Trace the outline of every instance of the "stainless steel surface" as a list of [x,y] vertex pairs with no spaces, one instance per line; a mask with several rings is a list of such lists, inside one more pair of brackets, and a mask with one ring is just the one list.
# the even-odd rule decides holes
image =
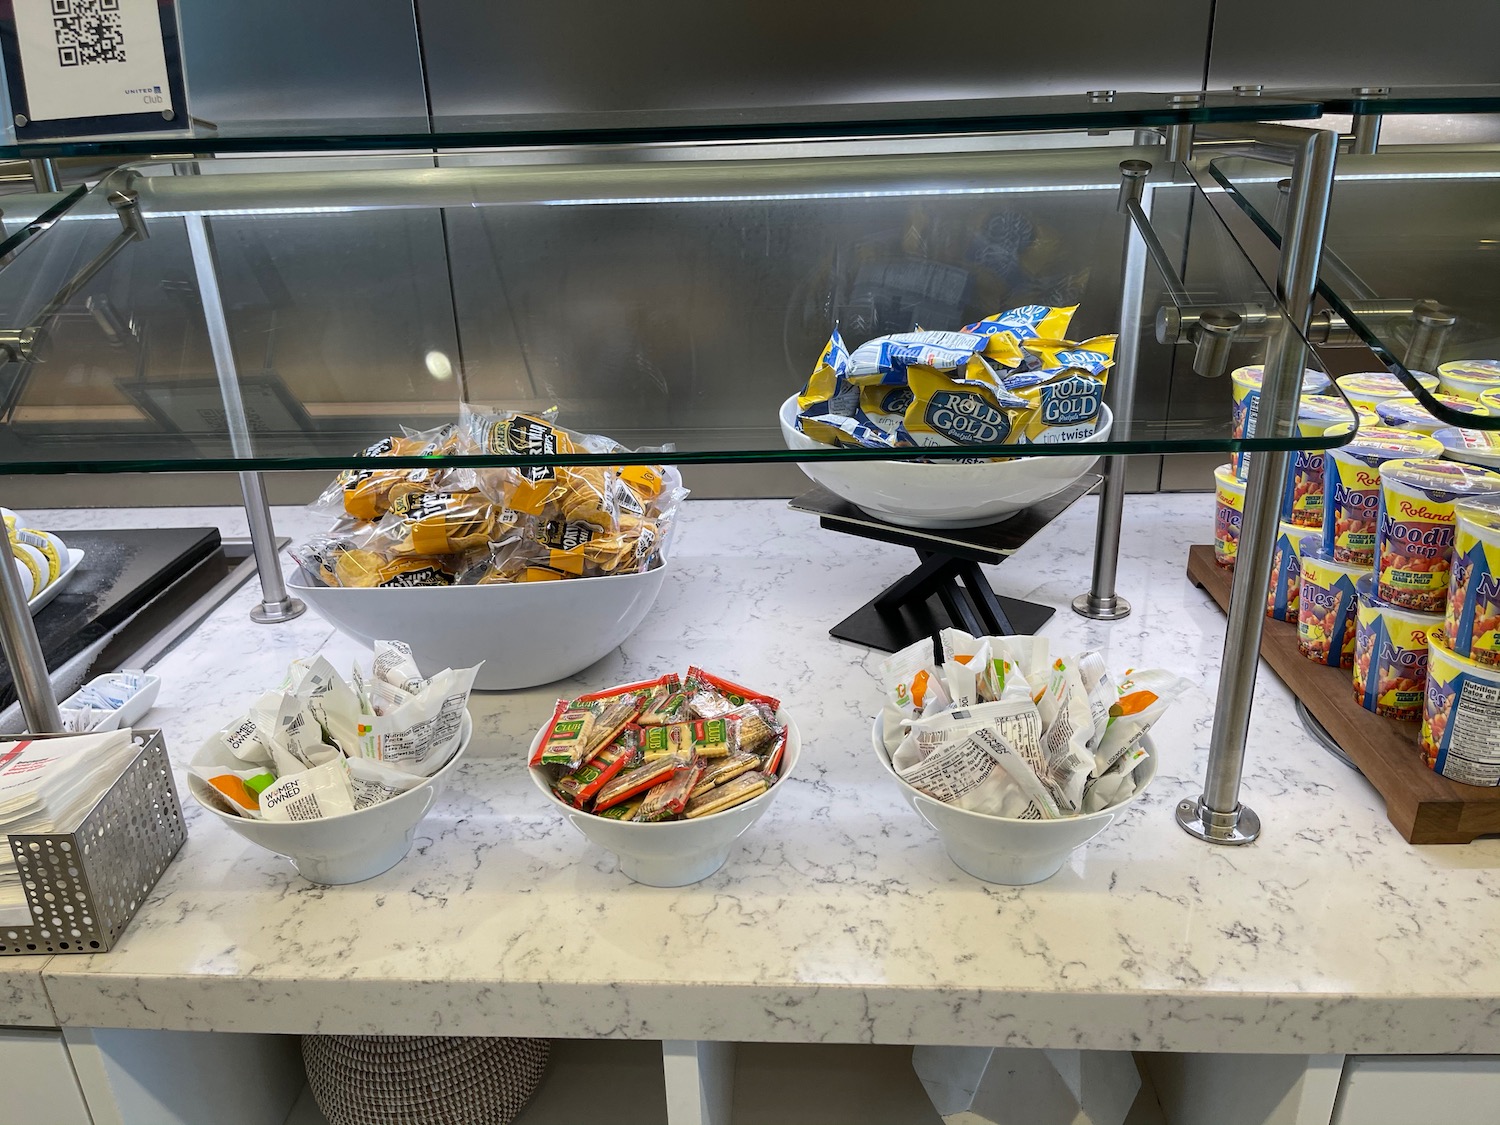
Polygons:
[[1353,117],[1353,136],[1350,151],[1358,155],[1367,155],[1375,153],[1378,149],[1382,123],[1382,116],[1377,114],[1360,114]]
[[[1120,162],[1121,185],[1115,209],[1125,217],[1121,277],[1119,332],[1116,353],[1116,366],[1106,392],[1118,426],[1128,426],[1132,416],[1141,332],[1146,260],[1150,253],[1147,238],[1154,238],[1147,211],[1142,209],[1142,200],[1149,202],[1146,178],[1153,168],[1149,161],[1130,159]],[[1104,459],[1090,588],[1073,600],[1072,607],[1078,615],[1097,620],[1119,620],[1131,613],[1129,602],[1118,594],[1116,587],[1128,458],[1113,456]]]
[[1434,300],[1423,300],[1416,302],[1411,314],[1412,326],[1411,337],[1403,361],[1409,371],[1435,372],[1441,360],[1449,333],[1457,322],[1457,315]]
[[[1179,805],[1178,820],[1190,833],[1213,842],[1238,843],[1259,833],[1259,820],[1238,801],[1248,727],[1260,657],[1260,642],[1283,484],[1289,455],[1285,452],[1261,452],[1252,458],[1229,608],[1219,690],[1203,794],[1199,803]],[[1249,151],[1292,165],[1292,186],[1276,291],[1295,327],[1307,327],[1317,279],[1337,152],[1336,133],[1271,125],[1234,129],[1226,135],[1249,138]],[[1261,392],[1260,423],[1266,433],[1290,433],[1307,353],[1300,337],[1288,329],[1275,337]],[[1222,136],[1227,132],[1205,126],[1205,133]],[[1241,825],[1237,831],[1226,831],[1226,821]]]
[[[1042,49],[1039,44],[1060,42],[1057,11],[1012,3],[999,8],[976,0],[932,0],[917,10],[898,0],[811,4],[785,0],[707,6],[694,0],[658,0],[646,8],[594,0],[571,4],[497,4],[489,0],[418,0],[418,11],[432,112],[437,115],[599,109],[642,110],[851,102],[900,102],[949,97],[1068,93],[1098,88],[1187,90],[1200,88],[1212,14],[1209,0],[1157,0],[1148,20],[1126,5],[1089,2],[1069,23],[1066,48]],[[1008,50],[1001,65],[963,66],[959,42],[971,29],[989,28],[1010,44],[1033,43],[1039,48]]]
[[[212,246],[206,222],[200,214],[186,216],[185,220],[195,276],[231,444],[236,456],[249,456],[253,449]],[[251,610],[251,618],[258,623],[276,623],[295,618],[305,612],[306,604],[288,595],[279,561],[271,515],[260,474],[247,472],[239,474],[248,524],[262,590],[261,604]]]
[[59,191],[60,183],[55,160],[49,158],[45,159],[33,159],[28,162],[34,188],[38,193],[47,192],[54,193]]
[[[161,730],[135,732],[138,754],[78,824],[47,834],[12,834],[9,839],[33,922],[0,929],[0,955],[98,953],[112,948],[186,839],[186,828]],[[76,907],[71,912],[58,909],[63,902]]]
[[192,115],[221,124],[258,120],[308,120],[362,117],[422,118],[427,111],[420,46],[412,0],[257,0],[253,3],[227,3],[220,0],[181,0],[178,6]]
[[1219,378],[1228,370],[1232,347],[1244,321],[1238,312],[1228,309],[1208,309],[1198,316],[1193,369],[1199,375],[1206,378]]
[[[53,692],[48,668],[13,558],[0,558],[0,646],[3,650],[29,730],[37,734],[62,732],[63,726],[57,701]],[[6,536],[7,557],[11,554]]]

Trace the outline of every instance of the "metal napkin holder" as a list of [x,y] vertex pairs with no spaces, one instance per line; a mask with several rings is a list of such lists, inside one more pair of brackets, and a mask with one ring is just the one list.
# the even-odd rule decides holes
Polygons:
[[162,733],[156,730],[134,732],[137,754],[74,830],[63,833],[11,835],[9,839],[33,922],[26,925],[0,926],[0,956],[107,952],[112,948],[186,839],[186,829]]

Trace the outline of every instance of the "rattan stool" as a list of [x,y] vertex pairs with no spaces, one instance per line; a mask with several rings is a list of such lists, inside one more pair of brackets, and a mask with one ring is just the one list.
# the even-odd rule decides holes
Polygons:
[[550,1052],[549,1039],[516,1038],[333,1035],[309,1035],[301,1038],[310,1089],[330,1125],[509,1125],[520,1114],[540,1084]]

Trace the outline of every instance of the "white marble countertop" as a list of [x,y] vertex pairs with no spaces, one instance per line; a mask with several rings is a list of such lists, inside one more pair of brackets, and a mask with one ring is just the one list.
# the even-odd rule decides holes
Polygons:
[[[1064,607],[1046,629],[1066,647],[1100,646],[1113,667],[1167,666],[1202,685],[1156,730],[1162,770],[1153,788],[1047,883],[1022,889],[986,885],[960,872],[874,764],[868,738],[881,655],[833,641],[825,630],[912,565],[911,552],[823,531],[779,501],[692,503],[678,545],[679,568],[650,619],[622,648],[567,686],[475,698],[475,758],[421,827],[415,851],[391,872],[360,885],[323,889],[201,814],[185,793],[190,839],[113,953],[52,958],[42,976],[62,1024],[241,1031],[481,1034],[915,1043],[1263,1052],[1500,1052],[1500,840],[1459,847],[1409,847],[1386,821],[1375,791],[1306,736],[1279,681],[1262,669],[1243,796],[1266,824],[1256,846],[1228,850],[1191,841],[1172,820],[1176,801],[1199,793],[1223,636],[1223,615],[1184,578],[1186,546],[1210,535],[1211,496],[1130,497],[1119,581],[1136,612],[1115,625],[1086,622]],[[521,765],[525,746],[557,695],[684,667],[690,661],[778,693],[803,730],[805,764],[715,877],[676,891],[636,886],[537,796]],[[281,674],[288,658],[322,650],[344,666],[357,650],[311,614],[280,629],[249,624],[247,587],[155,667],[165,684],[149,723],[163,726],[177,761]],[[1087,499],[992,575],[998,591],[1063,607],[1087,585],[1095,507]],[[155,513],[159,522],[194,522],[194,513]],[[100,527],[126,517],[99,512]]]

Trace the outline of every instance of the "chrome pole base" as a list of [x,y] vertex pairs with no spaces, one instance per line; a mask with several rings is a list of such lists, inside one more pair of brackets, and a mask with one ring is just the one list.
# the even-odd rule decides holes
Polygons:
[[306,604],[299,599],[289,596],[277,602],[263,602],[250,610],[251,620],[259,624],[277,624],[292,620],[306,612]]
[[1176,808],[1176,821],[1189,834],[1205,842],[1229,846],[1245,845],[1254,842],[1260,834],[1261,824],[1253,810],[1241,803],[1233,813],[1217,813],[1210,810],[1199,800],[1185,799]]
[[1089,592],[1078,596],[1071,603],[1074,611],[1081,616],[1094,620],[1111,621],[1122,619],[1131,614],[1131,608],[1127,600],[1117,595],[1113,595],[1106,599],[1099,599]]

